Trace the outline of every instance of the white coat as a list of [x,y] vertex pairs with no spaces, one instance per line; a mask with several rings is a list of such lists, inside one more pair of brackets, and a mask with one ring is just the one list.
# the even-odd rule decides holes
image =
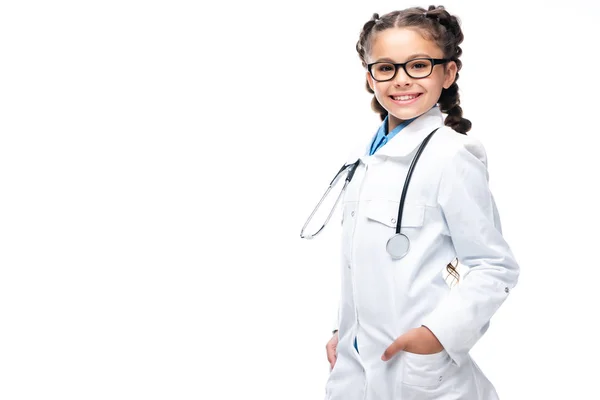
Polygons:
[[[481,142],[470,136],[461,134],[443,124],[443,115],[437,106],[414,120],[372,156],[364,155],[364,145],[360,157],[350,157],[348,164],[360,158],[356,172],[344,195],[342,203],[341,294],[339,313],[337,359],[325,385],[326,400],[498,400],[495,388],[469,355],[469,351],[488,328],[491,317],[505,300],[517,282],[520,268],[502,234],[498,211],[488,184],[487,157]],[[423,325],[429,327],[445,349],[436,354],[422,355],[400,351],[387,361],[380,360],[384,351],[395,339],[409,330]],[[386,249],[386,242],[394,234],[403,185],[410,164],[422,140],[436,127],[441,127],[425,147],[413,171],[404,206],[401,231],[410,238],[410,252],[401,260],[392,260]],[[451,288],[444,278],[445,266],[457,257],[464,270],[457,285]],[[358,353],[354,347],[355,335],[358,343]]]

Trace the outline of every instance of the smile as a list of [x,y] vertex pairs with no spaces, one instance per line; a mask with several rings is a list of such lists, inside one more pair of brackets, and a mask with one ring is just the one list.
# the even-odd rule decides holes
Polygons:
[[405,101],[414,99],[420,96],[421,94],[420,92],[419,94],[415,94],[396,96],[390,96],[393,100],[400,101]]
[[392,102],[397,105],[400,106],[406,106],[410,105],[414,103],[421,97],[422,93],[412,93],[414,94],[409,94],[397,96],[389,96]]

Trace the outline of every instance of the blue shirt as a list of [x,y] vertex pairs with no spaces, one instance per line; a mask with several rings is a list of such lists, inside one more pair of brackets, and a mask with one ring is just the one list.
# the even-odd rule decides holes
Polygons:
[[[371,144],[370,149],[369,155],[373,155],[376,151],[388,142],[405,127],[408,125],[418,117],[413,118],[405,121],[400,124],[396,127],[390,132],[386,135],[388,128],[388,123],[389,113],[383,121],[374,138]],[[437,104],[432,107],[432,108],[437,106]]]

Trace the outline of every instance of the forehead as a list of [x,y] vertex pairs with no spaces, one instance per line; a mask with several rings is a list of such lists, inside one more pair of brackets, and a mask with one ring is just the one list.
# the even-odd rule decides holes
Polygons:
[[385,58],[398,62],[403,62],[418,54],[428,55],[433,58],[443,58],[443,52],[434,41],[426,40],[420,31],[414,28],[389,28],[375,34],[371,39],[371,49],[369,57],[369,62],[374,62],[380,59]]

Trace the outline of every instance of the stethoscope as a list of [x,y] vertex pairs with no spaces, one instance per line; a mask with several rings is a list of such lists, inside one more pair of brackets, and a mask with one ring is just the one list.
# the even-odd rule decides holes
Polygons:
[[[304,225],[300,234],[301,238],[311,239],[318,235],[324,228],[330,219],[340,199],[346,188],[352,179],[360,162],[360,158],[352,164],[344,164],[337,173],[319,202]],[[415,166],[423,150],[433,135],[439,128],[436,128],[423,140],[410,165],[404,185],[401,196],[395,233],[392,237],[389,238],[386,244],[386,250],[393,259],[401,259],[408,253],[410,246],[410,240],[405,234],[401,233],[401,223],[405,199],[410,180]],[[316,233],[309,235],[304,235],[304,231],[314,215],[324,200],[335,185],[341,175],[345,170],[347,173],[344,185],[323,225]]]

